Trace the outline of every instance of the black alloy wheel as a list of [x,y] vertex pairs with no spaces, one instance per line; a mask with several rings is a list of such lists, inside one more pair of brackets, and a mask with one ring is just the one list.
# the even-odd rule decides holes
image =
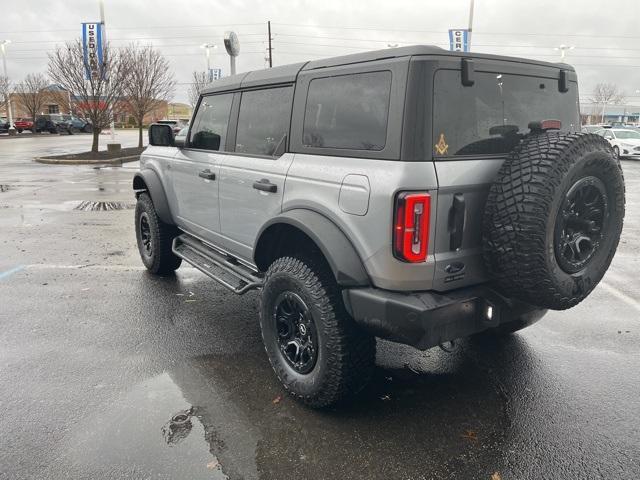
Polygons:
[[557,261],[561,268],[568,273],[576,273],[585,268],[597,251],[606,233],[606,228],[608,217],[608,199],[605,185],[600,179],[594,176],[589,176],[578,180],[567,192],[556,220],[554,248]]
[[273,312],[273,319],[278,336],[279,349],[284,359],[297,373],[306,374],[310,372],[316,364],[318,352],[318,337],[316,327],[308,307],[300,296],[290,291],[285,291],[278,296],[275,302]]

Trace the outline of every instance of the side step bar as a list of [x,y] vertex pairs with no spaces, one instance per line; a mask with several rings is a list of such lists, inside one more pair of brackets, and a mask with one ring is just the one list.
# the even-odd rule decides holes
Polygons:
[[238,263],[231,257],[227,256],[201,241],[186,234],[175,237],[172,246],[172,250],[174,254],[186,261],[205,274],[237,294],[243,294],[252,289],[261,288],[263,283],[261,278],[247,267]]

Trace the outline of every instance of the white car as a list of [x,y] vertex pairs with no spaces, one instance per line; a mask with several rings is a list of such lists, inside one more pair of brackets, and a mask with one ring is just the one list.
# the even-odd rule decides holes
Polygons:
[[617,157],[625,157],[637,159],[640,159],[640,134],[637,130],[617,128],[613,128],[609,129],[603,129],[596,132],[598,134],[602,136],[609,141],[615,152]]

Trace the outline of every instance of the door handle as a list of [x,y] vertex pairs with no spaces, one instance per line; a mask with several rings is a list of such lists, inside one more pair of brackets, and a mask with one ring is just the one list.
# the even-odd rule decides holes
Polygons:
[[198,176],[205,179],[211,180],[215,180],[216,176],[215,173],[212,172],[208,169],[206,169],[198,173]]
[[275,184],[270,183],[268,179],[262,179],[253,183],[253,188],[259,190],[273,193],[277,192],[277,185]]

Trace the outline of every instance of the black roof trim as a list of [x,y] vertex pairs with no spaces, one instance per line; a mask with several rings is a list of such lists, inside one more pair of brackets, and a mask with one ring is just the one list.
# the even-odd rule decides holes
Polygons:
[[214,82],[204,89],[202,93],[207,94],[265,85],[272,85],[295,82],[297,76],[300,72],[324,68],[405,57],[424,56],[459,58],[468,58],[482,60],[504,61],[548,67],[571,71],[575,71],[573,67],[567,64],[546,62],[517,57],[465,52],[452,52],[435,46],[421,45],[416,45],[365,52],[280,66],[269,69],[251,71],[220,79]]

